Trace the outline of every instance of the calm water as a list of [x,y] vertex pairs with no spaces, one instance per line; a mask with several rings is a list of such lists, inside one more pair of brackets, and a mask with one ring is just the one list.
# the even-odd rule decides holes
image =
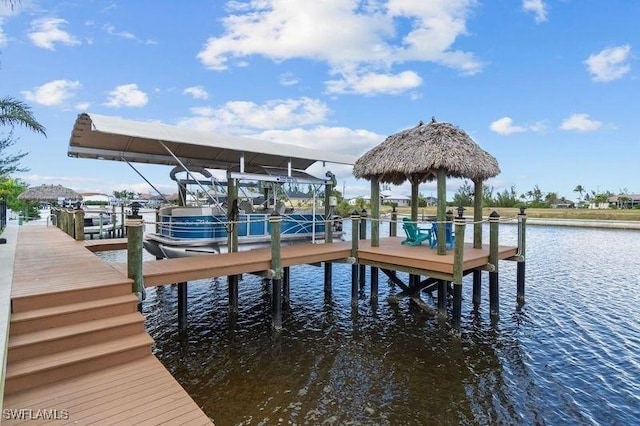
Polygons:
[[[257,277],[247,276],[240,282],[239,314],[233,319],[227,313],[227,279],[200,280],[189,284],[189,334],[180,337],[177,328],[177,288],[168,286],[149,291],[144,306],[148,330],[155,340],[155,354],[217,425],[250,424],[420,424],[584,424],[621,425],[640,424],[640,231],[631,231],[529,226],[527,236],[526,304],[519,309],[515,302],[515,262],[500,262],[500,320],[492,322],[488,314],[488,277],[484,273],[483,302],[479,312],[472,311],[470,281],[464,283],[462,337],[452,336],[446,323],[428,317],[405,300],[396,306],[386,303],[386,296],[399,291],[381,275],[379,304],[370,302],[368,283],[355,310],[350,304],[350,265],[334,265],[333,294],[325,300],[321,267],[301,266],[291,269],[291,301],[280,332],[272,331],[270,313],[270,286]],[[501,243],[515,245],[515,225],[501,226]],[[102,254],[111,261],[123,254]]]

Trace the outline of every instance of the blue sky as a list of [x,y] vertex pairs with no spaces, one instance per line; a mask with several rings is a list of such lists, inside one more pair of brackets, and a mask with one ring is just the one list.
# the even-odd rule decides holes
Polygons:
[[[541,190],[576,200],[574,189],[578,184],[589,190],[640,193],[637,173],[640,145],[638,58],[640,2],[633,0],[511,0],[507,1],[443,0],[352,0],[154,1],[21,0],[11,12],[6,1],[0,1],[0,95],[26,101],[47,131],[47,139],[16,128],[17,148],[30,153],[22,164],[32,170],[16,175],[31,185],[62,184],[80,191],[108,192],[125,189],[146,193],[152,189],[125,163],[69,158],[65,155],[76,114],[85,112],[192,127],[216,132],[243,135],[360,155],[394,133],[432,118],[456,124],[499,161],[502,173],[488,182],[497,192],[514,185],[520,194],[538,185]],[[353,179],[349,168],[332,167],[347,197],[368,194],[368,182]],[[140,166],[145,176],[163,192],[175,192],[165,166]],[[425,196],[436,192],[433,184],[423,184],[420,189]],[[451,196],[462,182],[451,179],[447,188]],[[398,187],[393,192],[406,196],[409,187]]]

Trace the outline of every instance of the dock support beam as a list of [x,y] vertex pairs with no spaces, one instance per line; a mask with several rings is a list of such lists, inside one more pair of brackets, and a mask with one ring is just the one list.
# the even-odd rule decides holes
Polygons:
[[84,240],[84,210],[78,206],[78,208],[73,212],[75,230],[74,228],[74,237],[76,241],[80,241]]
[[138,296],[138,308],[141,312],[142,305],[142,301],[145,297],[145,291],[143,279],[143,265],[142,261],[143,255],[143,232],[144,224],[142,216],[138,214],[138,208],[132,208],[132,214],[127,217],[125,224],[127,231],[127,277],[133,280],[132,292]]
[[520,208],[520,212],[518,215],[518,251],[522,260],[517,262],[517,303],[521,305],[525,303],[525,281],[526,237],[526,217],[525,208]]
[[327,296],[331,295],[332,291],[332,263],[330,262],[324,262],[324,292],[325,296]]
[[490,244],[489,263],[494,266],[493,271],[489,272],[489,288],[490,310],[490,316],[495,317],[499,317],[499,287],[498,274],[499,270],[498,265],[498,233],[500,216],[495,210],[489,215],[490,233]]
[[228,287],[228,294],[229,300],[228,310],[230,314],[236,314],[238,311],[238,295],[239,275],[232,275],[227,277]]
[[288,305],[290,301],[290,267],[284,267],[283,270],[283,304]]
[[371,294],[370,296],[372,300],[376,300],[378,299],[379,287],[379,268],[377,267],[371,266],[370,270],[371,274]]
[[282,327],[282,273],[280,243],[281,217],[276,211],[270,216],[269,220],[271,227],[271,268],[274,272],[272,280],[272,320],[273,326],[276,330],[280,330]]
[[178,298],[178,325],[179,333],[186,331],[187,325],[187,303],[188,295],[187,282],[181,282],[177,284]]
[[438,315],[442,317],[446,317],[447,295],[448,282],[445,280],[439,280],[437,289],[438,307]]
[[358,296],[359,270],[359,266],[357,263],[358,257],[359,223],[360,217],[357,212],[353,212],[351,216],[352,226],[352,244],[351,257],[356,261],[352,264],[351,283],[351,305],[357,305],[358,301]]

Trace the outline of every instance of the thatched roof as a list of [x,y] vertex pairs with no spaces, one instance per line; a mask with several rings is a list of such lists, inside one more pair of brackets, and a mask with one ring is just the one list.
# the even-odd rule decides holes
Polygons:
[[422,182],[434,179],[437,170],[444,169],[447,176],[483,180],[496,176],[500,171],[497,159],[479,147],[466,132],[448,123],[440,123],[433,120],[426,124],[421,122],[418,126],[400,132],[390,136],[383,142],[366,153],[355,162],[353,172],[356,178],[375,179],[383,183],[401,184],[407,180]]
[[41,186],[32,187],[18,195],[18,199],[28,201],[58,201],[58,199],[63,198],[67,200],[79,200],[82,198],[80,194],[69,188],[58,185],[39,185]]

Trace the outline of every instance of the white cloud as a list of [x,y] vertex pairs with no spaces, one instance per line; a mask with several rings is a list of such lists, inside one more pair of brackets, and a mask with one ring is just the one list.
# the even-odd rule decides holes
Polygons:
[[398,94],[416,88],[422,84],[422,78],[416,73],[412,71],[405,71],[398,74],[383,74],[370,72],[362,75],[352,74],[343,74],[342,80],[332,80],[325,82],[328,93],[333,93],[340,94],[349,93],[370,95],[379,93],[388,94]]
[[503,135],[510,135],[516,133],[524,132],[528,129],[521,126],[517,126],[513,125],[513,121],[511,117],[504,117],[494,121],[490,125],[490,129],[494,132]]
[[523,10],[534,13],[536,23],[539,23],[547,21],[547,6],[543,0],[522,0],[522,6]]
[[89,109],[90,103],[88,102],[79,102],[74,105],[74,108],[79,111],[86,111]]
[[67,32],[61,29],[60,27],[68,23],[66,20],[59,18],[43,18],[32,21],[29,37],[36,46],[51,50],[55,50],[55,44],[59,43],[72,46],[80,44],[79,40]]
[[109,93],[109,97],[105,105],[112,107],[119,107],[123,106],[132,107],[141,107],[147,104],[148,100],[147,94],[138,88],[137,84],[127,84],[118,86]]
[[110,35],[135,40],[136,36],[133,34],[127,31],[117,31],[113,25],[111,24],[105,24],[103,27],[106,32]]
[[[436,63],[457,69],[466,74],[479,72],[483,65],[471,53],[454,50],[453,45],[459,36],[466,34],[466,17],[476,2],[472,0],[433,0],[427,1],[393,0],[383,3],[378,1],[360,2],[350,1],[294,2],[279,0],[261,0],[248,3],[228,2],[227,7],[233,12],[222,20],[225,32],[222,36],[209,38],[197,56],[207,69],[223,70],[252,55],[259,55],[278,61],[294,58],[303,58],[326,62],[334,74],[345,74],[344,81],[349,82],[349,73],[360,70],[357,74],[384,75],[395,65],[412,61]],[[357,89],[342,88],[343,92],[360,93]]]
[[573,115],[567,119],[563,121],[560,127],[562,130],[584,132],[588,132],[598,130],[603,124],[599,121],[591,119],[588,114],[579,113]]
[[261,105],[247,101],[235,101],[229,102],[218,108],[206,107],[190,108],[194,117],[184,119],[178,124],[209,131],[221,131],[235,133],[246,133],[246,129],[261,129],[288,128],[325,122],[329,111],[328,105],[318,100],[304,97],[297,99],[278,99],[268,101]]
[[299,79],[292,73],[288,72],[280,75],[280,84],[284,86],[291,86],[295,85],[299,83]]
[[193,97],[195,99],[201,99],[205,100],[208,99],[209,95],[207,91],[205,90],[203,86],[192,86],[183,90],[183,94],[189,95]]
[[631,46],[627,44],[619,46],[604,49],[598,53],[590,55],[584,62],[587,66],[588,71],[592,74],[592,81],[606,82],[618,79],[630,71],[630,66],[628,63],[631,51]]
[[81,83],[78,81],[64,80],[54,80],[34,88],[33,91],[22,91],[21,94],[29,101],[48,106],[60,105],[66,100],[74,96],[76,91],[81,87]]

